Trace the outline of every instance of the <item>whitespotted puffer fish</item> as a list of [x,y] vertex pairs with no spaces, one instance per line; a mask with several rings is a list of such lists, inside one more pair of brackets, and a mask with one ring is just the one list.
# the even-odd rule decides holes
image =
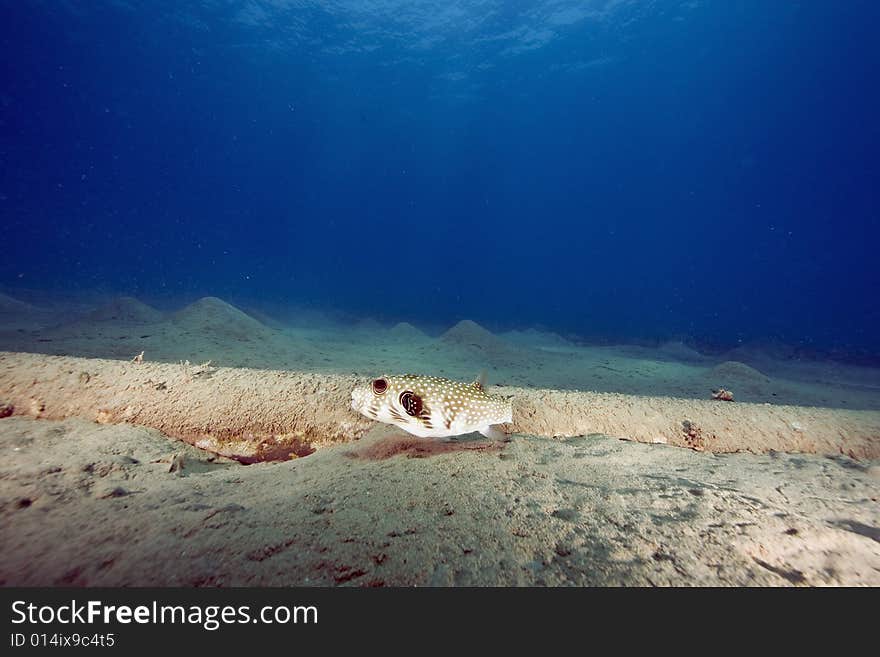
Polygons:
[[355,388],[351,395],[351,406],[353,410],[373,419],[400,427],[409,433],[421,437],[439,438],[461,435],[477,431],[490,439],[499,440],[505,438],[505,434],[493,425],[512,422],[512,404],[510,400],[500,396],[486,394],[483,377],[471,383],[464,383],[438,377],[407,374],[399,376],[383,376],[374,380],[368,385]]

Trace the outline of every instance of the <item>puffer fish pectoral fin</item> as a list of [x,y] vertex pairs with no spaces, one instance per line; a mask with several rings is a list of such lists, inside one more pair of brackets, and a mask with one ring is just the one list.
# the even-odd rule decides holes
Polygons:
[[487,384],[487,372],[484,368],[479,374],[472,384],[475,388],[481,391],[485,391]]
[[508,440],[508,436],[496,425],[488,425],[478,430],[480,434],[491,440],[500,442]]

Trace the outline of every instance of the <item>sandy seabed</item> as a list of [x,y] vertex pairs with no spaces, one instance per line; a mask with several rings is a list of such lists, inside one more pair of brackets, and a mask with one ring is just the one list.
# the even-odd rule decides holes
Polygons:
[[[0,585],[357,585],[880,585],[880,405],[877,370],[836,363],[803,362],[745,349],[711,358],[677,343],[656,347],[584,347],[536,330],[495,335],[472,322],[462,322],[434,338],[409,325],[340,327],[311,316],[309,326],[274,325],[210,297],[169,315],[125,298],[74,313],[31,306],[0,297],[0,400],[0,525]],[[467,379],[484,367],[497,384],[490,392],[514,398],[510,441],[495,444],[473,435],[446,441],[422,441],[356,415],[347,406],[352,386],[378,374],[414,371]],[[736,403],[711,400],[709,390],[722,386],[735,392]],[[130,362],[143,350],[145,362]]]

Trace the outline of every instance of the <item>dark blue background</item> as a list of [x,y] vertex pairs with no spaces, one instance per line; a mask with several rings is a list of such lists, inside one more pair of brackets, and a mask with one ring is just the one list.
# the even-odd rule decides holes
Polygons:
[[[225,3],[188,9],[198,22],[180,20],[178,3],[153,2],[139,12],[96,1],[74,11],[52,2],[0,2],[0,214],[3,230],[0,287],[106,289],[168,304],[210,294],[241,302],[312,303],[383,318],[447,324],[466,316],[496,327],[537,323],[562,331],[613,339],[683,335],[719,343],[774,337],[816,347],[853,346],[880,352],[877,251],[880,234],[880,97],[876,2],[704,2],[684,12],[623,8],[613,18],[571,26],[546,45],[513,55],[501,53],[496,41],[451,32],[430,49],[413,52],[401,38],[374,39],[375,50],[332,55],[309,43],[272,47],[285,26],[248,27],[232,21]],[[357,43],[359,32],[316,6],[296,12],[324,42]],[[506,32],[530,4],[512,3],[483,26],[486,38]],[[442,77],[463,70],[467,80]]]

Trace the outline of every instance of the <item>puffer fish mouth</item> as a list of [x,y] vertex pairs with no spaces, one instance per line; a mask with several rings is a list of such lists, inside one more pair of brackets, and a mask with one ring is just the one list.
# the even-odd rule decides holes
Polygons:
[[369,390],[365,387],[358,387],[351,391],[351,400],[350,405],[352,410],[360,414],[367,404],[367,397]]

